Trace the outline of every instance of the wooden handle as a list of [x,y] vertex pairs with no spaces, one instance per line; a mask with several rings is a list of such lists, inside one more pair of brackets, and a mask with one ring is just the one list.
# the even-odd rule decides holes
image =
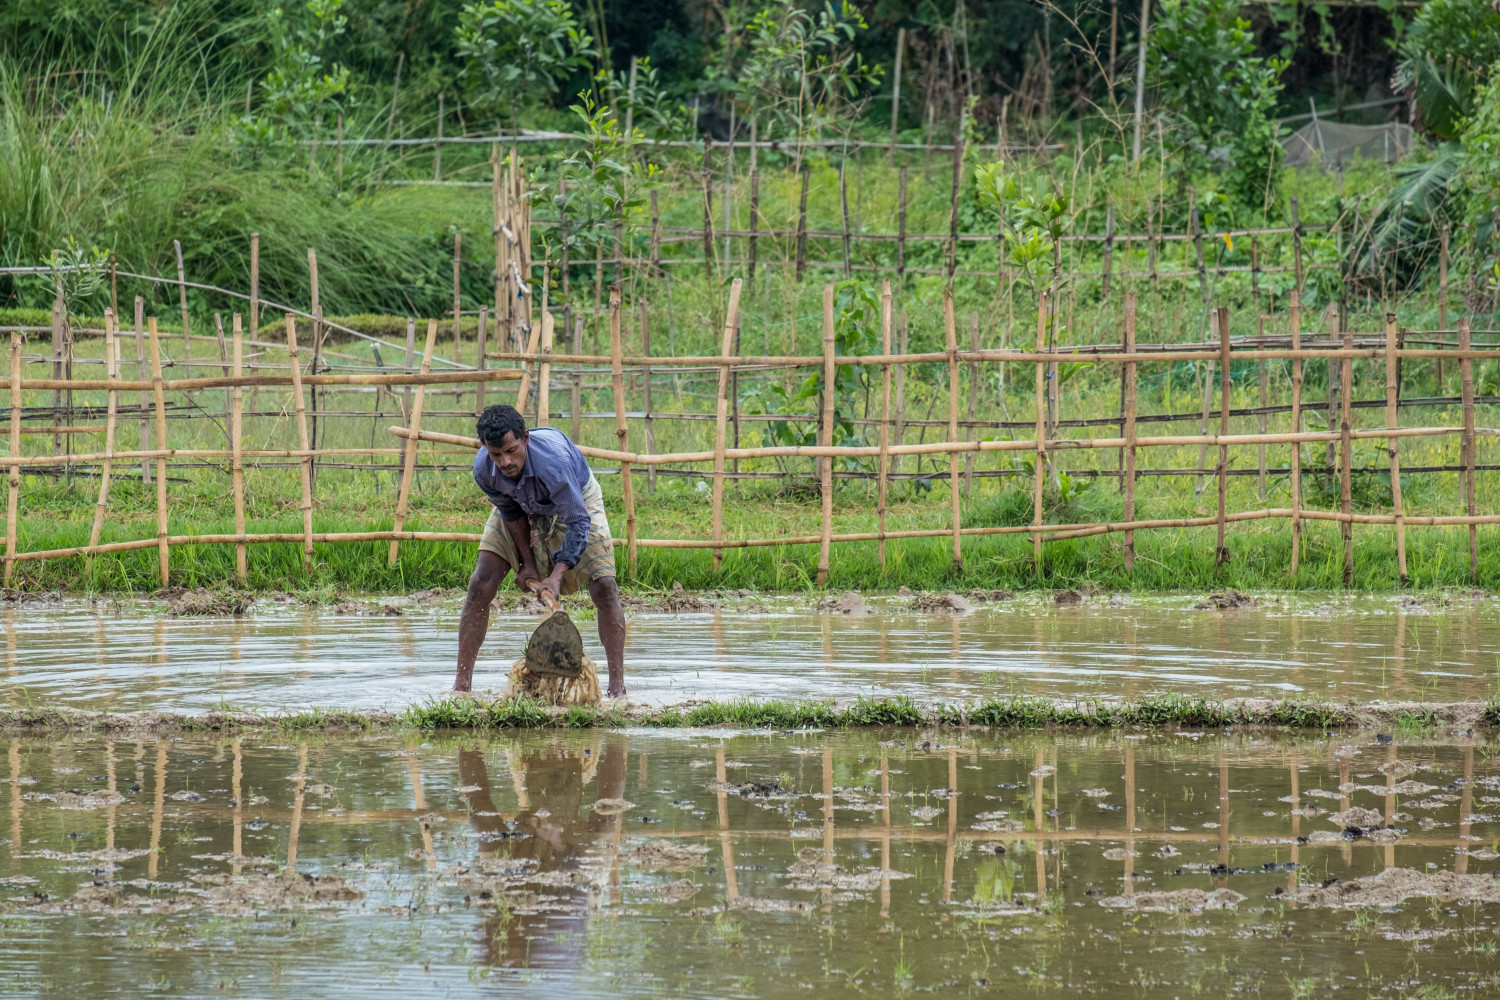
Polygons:
[[551,590],[542,588],[539,582],[532,580],[528,582],[528,588],[540,598],[545,605],[555,612],[561,610],[557,596],[553,594]]

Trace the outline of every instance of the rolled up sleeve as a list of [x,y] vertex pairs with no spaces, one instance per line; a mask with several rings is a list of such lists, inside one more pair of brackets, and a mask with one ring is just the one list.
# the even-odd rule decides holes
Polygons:
[[546,483],[555,506],[556,516],[567,528],[561,548],[553,554],[554,564],[564,563],[571,568],[578,565],[590,539],[591,520],[579,489],[569,476],[560,481]]

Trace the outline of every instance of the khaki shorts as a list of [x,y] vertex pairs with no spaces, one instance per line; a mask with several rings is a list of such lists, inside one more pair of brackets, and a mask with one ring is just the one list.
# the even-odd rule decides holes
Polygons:
[[[616,577],[612,537],[606,517],[601,488],[592,474],[582,493],[585,508],[590,516],[590,537],[578,564],[564,573],[561,583],[562,595],[570,595],[596,579]],[[553,568],[552,553],[562,548],[567,526],[554,515],[529,517],[532,553],[540,576],[548,576]],[[480,550],[494,553],[506,561],[512,569],[519,571],[522,562],[498,509],[494,509],[487,520],[479,546]]]

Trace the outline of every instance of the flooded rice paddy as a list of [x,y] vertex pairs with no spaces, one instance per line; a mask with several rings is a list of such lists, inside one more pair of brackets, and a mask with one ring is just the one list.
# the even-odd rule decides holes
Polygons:
[[0,745],[0,994],[177,996],[506,995],[562,991],[580,997],[863,995],[1327,996],[1488,997],[1500,989],[1500,783],[1490,746],[1474,738],[1185,732],[1004,735],[909,730],[787,733],[695,731],[533,732],[503,737],[402,735],[17,738]]
[[[862,611],[818,610],[810,597],[733,597],[699,611],[668,613],[650,604],[629,607],[628,676],[631,700],[656,705],[706,698],[851,698],[859,694],[907,695],[920,702],[968,700],[1014,694],[1135,699],[1165,689],[1210,697],[1300,696],[1340,700],[1488,700],[1500,693],[1500,602],[1489,596],[1258,596],[1255,608],[1198,609],[1204,595],[1149,597],[1105,594],[1066,604],[1045,593],[978,605],[966,613],[916,611],[909,598],[872,598]],[[5,700],[11,707],[33,704],[120,711],[213,709],[396,708],[439,694],[451,685],[461,594],[312,606],[261,599],[242,617],[169,617],[166,602],[124,600],[7,602],[3,607]],[[498,687],[537,619],[529,614],[496,612],[475,676],[476,687]],[[582,621],[586,651],[603,662],[592,621]]]

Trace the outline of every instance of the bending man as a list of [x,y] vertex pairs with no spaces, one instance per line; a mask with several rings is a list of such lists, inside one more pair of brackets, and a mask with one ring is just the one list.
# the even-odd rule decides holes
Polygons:
[[625,624],[616,582],[613,545],[599,485],[578,447],[560,430],[544,426],[528,432],[520,413],[509,405],[488,406],[476,424],[481,446],[473,462],[473,479],[495,507],[485,526],[474,572],[470,579],[460,625],[455,691],[470,691],[474,663],[487,632],[490,605],[505,576],[514,568],[518,589],[546,590],[557,596],[574,593],[585,583],[597,610],[598,630],[608,661],[608,696],[625,695],[623,655]]

